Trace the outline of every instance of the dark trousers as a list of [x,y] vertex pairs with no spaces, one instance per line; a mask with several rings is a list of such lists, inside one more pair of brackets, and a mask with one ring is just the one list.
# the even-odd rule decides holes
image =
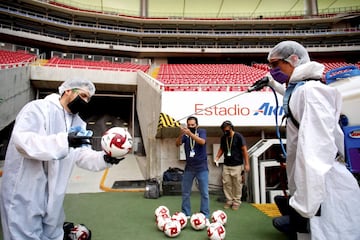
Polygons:
[[281,196],[279,195],[274,197],[275,204],[276,204],[282,216],[273,218],[272,222],[274,227],[281,232],[285,233],[288,236],[289,240],[295,240],[297,239],[296,235],[296,231],[294,229],[291,225],[291,216],[290,218],[291,212],[291,208],[289,205],[289,197],[285,196]]

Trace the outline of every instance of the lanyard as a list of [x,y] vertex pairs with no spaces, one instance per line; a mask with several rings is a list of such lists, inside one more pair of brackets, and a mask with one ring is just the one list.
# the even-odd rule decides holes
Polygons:
[[233,135],[230,140],[230,144],[227,137],[226,139],[227,149],[227,155],[230,156],[231,156],[231,149],[233,141],[233,139],[234,135]]
[[[189,136],[190,140],[189,138],[190,144],[190,149],[193,150],[195,145],[195,140],[190,137]],[[194,134],[197,136],[197,129]]]

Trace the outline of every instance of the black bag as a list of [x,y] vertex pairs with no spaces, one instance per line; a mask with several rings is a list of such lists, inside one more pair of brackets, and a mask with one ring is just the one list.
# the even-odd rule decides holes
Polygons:
[[182,182],[180,181],[163,181],[162,184],[163,195],[181,195],[182,193]]
[[169,167],[169,169],[164,172],[163,175],[163,181],[166,182],[172,181],[175,182],[181,182],[183,177],[184,172],[185,171],[179,168],[173,168]]
[[160,197],[160,185],[159,181],[155,178],[149,179],[146,183],[144,195],[145,198],[152,199],[156,199]]
[[163,195],[181,195],[182,191],[181,190],[182,181],[184,172],[185,171],[179,168],[174,168],[168,167],[170,168],[163,173],[163,178],[162,185]]

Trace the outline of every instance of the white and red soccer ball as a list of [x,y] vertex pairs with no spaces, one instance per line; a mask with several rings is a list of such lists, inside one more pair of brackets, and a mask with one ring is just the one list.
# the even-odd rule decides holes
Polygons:
[[219,222],[212,222],[207,228],[207,234],[209,239],[212,240],[224,240],[226,235],[226,231],[224,226]]
[[131,151],[133,143],[133,140],[131,135],[126,128],[118,127],[115,127],[108,129],[103,135],[101,139],[101,144],[102,148],[106,153],[108,155],[115,158],[119,158],[123,157],[129,153]]
[[68,237],[72,240],[88,240],[91,234],[89,229],[84,225],[80,224],[77,224],[71,229],[69,234]]
[[182,229],[187,225],[187,216],[182,212],[176,212],[172,215],[171,219],[179,222],[181,226],[181,230]]
[[156,221],[157,228],[161,231],[164,231],[164,227],[167,222],[171,221],[171,217],[169,209],[165,206],[161,205],[155,209],[154,213]]
[[202,213],[195,213],[191,216],[190,220],[190,223],[193,229],[196,230],[201,230],[205,228],[206,226],[206,216]]
[[211,221],[214,222],[218,222],[222,224],[223,225],[225,225],[227,221],[227,217],[226,213],[222,210],[217,210],[213,212],[211,216]]
[[155,210],[154,215],[155,213],[155,218],[156,218],[160,215],[168,215],[166,216],[170,217],[170,210],[165,206],[162,205],[158,206]]
[[169,237],[174,237],[178,236],[181,232],[181,224],[176,220],[171,220],[167,222],[166,221],[164,228],[164,234]]
[[170,217],[166,214],[162,215],[159,215],[156,219],[156,223],[158,230],[163,231],[165,230],[165,226],[168,222],[172,221]]

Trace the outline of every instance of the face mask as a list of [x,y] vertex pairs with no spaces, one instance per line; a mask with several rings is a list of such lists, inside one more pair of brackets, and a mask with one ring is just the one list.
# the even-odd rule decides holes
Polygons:
[[282,83],[280,84],[286,83],[289,78],[289,76],[283,73],[280,69],[280,67],[276,67],[276,68],[270,70],[270,73],[271,75],[274,79],[275,80],[280,83]]
[[188,128],[194,135],[196,131],[196,128]]
[[79,111],[84,109],[85,107],[86,109],[87,103],[88,102],[84,101],[79,95],[67,105],[71,112],[71,113],[75,114],[79,112]]
[[224,135],[228,137],[229,135],[230,137],[230,130],[225,130],[224,133]]

